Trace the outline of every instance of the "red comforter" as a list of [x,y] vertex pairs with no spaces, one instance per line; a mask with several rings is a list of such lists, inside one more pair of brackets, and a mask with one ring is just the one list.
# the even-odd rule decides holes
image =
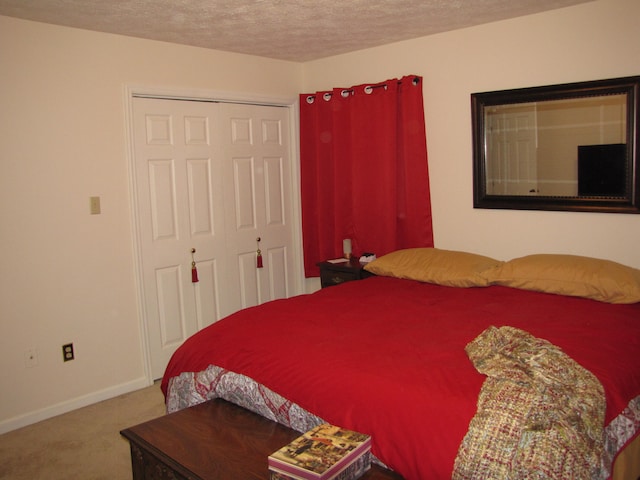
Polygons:
[[454,288],[384,277],[372,278],[322,290],[314,294],[275,301],[241,311],[208,327],[187,340],[174,356],[167,368],[162,386],[165,393],[169,379],[185,371],[198,372],[213,364],[250,377],[329,422],[372,435],[373,454],[407,479],[450,478],[459,445],[476,410],[477,397],[485,377],[476,371],[465,353],[465,346],[490,326],[513,326],[550,341],[595,375],[604,386],[607,405],[605,424],[617,417],[634,398],[640,396],[640,304],[613,305],[585,299],[531,292],[496,286],[484,288]]

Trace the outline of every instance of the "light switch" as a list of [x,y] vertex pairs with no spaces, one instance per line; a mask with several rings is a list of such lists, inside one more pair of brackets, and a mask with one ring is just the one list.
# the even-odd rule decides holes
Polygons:
[[95,214],[100,214],[101,212],[100,201],[100,197],[98,196],[94,196],[90,197],[90,214],[94,215]]

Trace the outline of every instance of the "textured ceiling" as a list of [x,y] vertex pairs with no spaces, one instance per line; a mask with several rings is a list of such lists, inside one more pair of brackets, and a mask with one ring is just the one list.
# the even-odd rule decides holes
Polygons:
[[220,50],[299,62],[303,62],[394,42],[583,3],[589,0],[297,0],[0,0],[0,15],[15,17],[47,23]]

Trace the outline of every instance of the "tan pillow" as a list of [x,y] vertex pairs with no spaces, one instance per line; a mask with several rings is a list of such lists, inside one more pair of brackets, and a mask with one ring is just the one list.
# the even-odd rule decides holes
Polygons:
[[494,284],[524,289],[564,295],[584,297],[609,303],[633,303],[640,302],[640,270],[611,261],[580,256],[553,254],[537,254],[510,260],[494,270],[486,272],[488,279]]
[[366,265],[364,269],[377,275],[409,279],[446,286],[461,287],[487,286],[490,282],[481,273],[490,268],[499,266],[502,262],[483,256],[471,253],[430,248],[413,248],[396,251],[383,256]]

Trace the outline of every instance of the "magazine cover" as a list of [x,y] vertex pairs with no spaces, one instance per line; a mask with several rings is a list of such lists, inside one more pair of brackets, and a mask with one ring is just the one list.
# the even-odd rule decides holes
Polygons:
[[323,424],[307,432],[279,450],[270,455],[268,460],[272,479],[306,479],[331,480],[336,479],[345,480],[356,479],[367,471],[370,467],[370,453],[371,441],[368,435],[344,429],[328,424]]

